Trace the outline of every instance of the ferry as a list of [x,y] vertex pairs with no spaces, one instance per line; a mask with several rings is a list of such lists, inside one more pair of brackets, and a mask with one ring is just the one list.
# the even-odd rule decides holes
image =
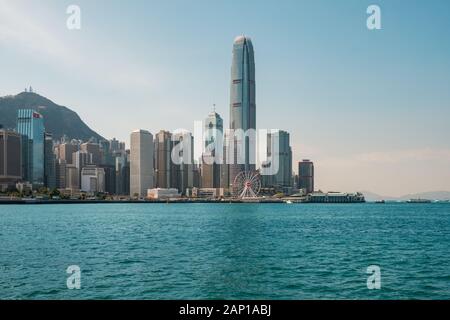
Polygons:
[[432,203],[432,201],[428,199],[411,199],[406,202],[408,203]]

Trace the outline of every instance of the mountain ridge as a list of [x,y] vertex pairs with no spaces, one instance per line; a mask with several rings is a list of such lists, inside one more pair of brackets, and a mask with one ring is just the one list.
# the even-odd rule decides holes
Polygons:
[[432,191],[409,194],[406,194],[402,196],[396,197],[388,196],[384,196],[368,191],[362,191],[367,201],[389,200],[392,201],[403,201],[413,199],[418,199],[441,200],[450,200],[450,191]]
[[86,141],[93,137],[99,140],[104,139],[102,136],[93,130],[81,119],[77,113],[68,107],[57,104],[45,97],[33,92],[22,92],[16,95],[9,95],[0,97],[0,124],[9,129],[15,129],[17,120],[17,110],[22,109],[32,109],[39,112],[44,116],[44,120],[46,131],[52,133],[53,139],[57,140],[61,139],[64,134],[71,139],[77,139]]

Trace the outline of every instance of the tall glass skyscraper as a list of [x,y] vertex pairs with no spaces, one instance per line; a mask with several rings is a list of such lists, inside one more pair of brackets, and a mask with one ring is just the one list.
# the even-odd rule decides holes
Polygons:
[[31,109],[18,109],[17,132],[23,136],[24,145],[28,147],[26,158],[24,161],[24,165],[26,166],[27,178],[34,186],[43,186],[44,182],[44,150],[45,134],[44,119],[41,114]]
[[[233,48],[231,74],[230,107],[230,129],[235,130],[241,129],[245,132],[250,129],[256,129],[256,115],[255,92],[255,70],[254,51],[251,39],[245,36],[238,36],[234,41]],[[243,139],[234,136],[234,163],[229,166],[229,180],[232,184],[237,174],[242,171],[251,171],[255,170],[254,157],[250,156],[256,154],[256,146],[250,142],[250,137],[245,135]],[[244,163],[238,163],[237,154],[237,150],[242,150]]]
[[223,152],[223,120],[218,113],[212,111],[204,121],[205,141],[204,140],[205,151],[202,155],[202,182],[201,184],[202,188],[220,188],[220,169],[222,164],[216,162],[216,157],[221,157]]

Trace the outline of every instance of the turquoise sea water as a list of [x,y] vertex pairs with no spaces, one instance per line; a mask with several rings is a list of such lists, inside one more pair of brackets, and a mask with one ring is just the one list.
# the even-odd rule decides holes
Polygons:
[[[0,206],[0,299],[450,299],[450,204],[356,204],[352,205],[294,204],[102,204],[98,205],[82,204],[78,205],[58,205]],[[78,265],[81,269],[81,290],[69,290],[66,285],[67,275],[66,270],[69,265]],[[368,276],[365,271],[369,265],[378,265],[381,269],[381,290],[369,290],[366,284]]]

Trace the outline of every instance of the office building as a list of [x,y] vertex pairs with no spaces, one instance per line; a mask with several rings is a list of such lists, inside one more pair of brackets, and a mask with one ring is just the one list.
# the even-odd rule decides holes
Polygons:
[[105,173],[103,168],[100,168],[94,165],[88,165],[82,169],[81,180],[81,191],[86,192],[91,194],[98,193],[105,193]]
[[79,151],[79,147],[77,144],[67,143],[62,143],[57,146],[57,152],[59,159],[67,161],[66,162],[66,164],[72,164],[73,158],[72,154],[78,151]]
[[130,171],[129,152],[124,152],[120,155],[116,155],[115,161],[116,161],[115,167],[116,177],[116,194],[121,195],[130,195]]
[[18,109],[17,128],[17,132],[21,134],[24,137],[23,142],[28,148],[26,158],[21,160],[25,161],[27,177],[32,184],[34,188],[42,187],[44,184],[44,167],[45,163],[44,158],[44,132],[45,134],[44,120],[43,116],[39,113],[31,109]]
[[9,188],[13,188],[17,182],[22,179],[22,154],[21,156],[22,147],[21,143],[22,143],[21,135],[15,132],[6,130],[0,129],[0,190],[4,191]]
[[156,185],[157,188],[169,188],[175,185],[173,180],[173,176],[172,172],[175,168],[171,159],[171,155],[173,144],[172,139],[172,135],[170,132],[162,130],[155,135],[154,146],[154,158]]
[[263,184],[264,187],[273,187],[281,189],[292,187],[292,150],[290,144],[290,136],[288,132],[280,130],[277,130],[267,134],[267,162],[263,165],[271,174],[262,176]]
[[130,196],[144,198],[147,196],[147,190],[154,187],[154,171],[153,161],[154,157],[153,142],[153,137],[151,133],[145,130],[137,130],[131,133],[130,158]]
[[223,121],[219,114],[214,111],[212,111],[204,121],[205,140],[204,151],[202,156],[201,179],[201,184],[202,188],[220,188],[220,178],[221,174],[220,170],[221,162],[216,159],[223,156]]
[[308,194],[314,192],[314,163],[309,160],[306,159],[298,163],[298,187],[299,189],[303,189],[306,194]]
[[92,164],[93,164],[97,165],[102,163],[102,154],[100,150],[100,145],[96,143],[88,142],[87,142],[80,145],[80,151],[92,154]]
[[80,184],[81,186],[81,175],[79,169],[73,164],[69,164],[65,166],[66,177],[65,180],[65,189],[75,190],[79,190],[81,189]]
[[[235,132],[241,130],[248,135],[236,137],[236,134],[229,138],[234,140],[232,149],[227,152],[233,152],[233,162],[229,167],[229,177],[230,183],[233,183],[236,176],[243,171],[254,171],[256,160],[256,146],[252,138],[251,131],[256,129],[256,113],[255,90],[255,70],[254,51],[251,39],[245,36],[239,36],[234,40],[232,56],[231,78],[230,101],[230,129]],[[238,156],[242,157],[241,160]]]
[[56,164],[56,187],[59,189],[65,189],[66,187],[66,169],[67,165],[66,160],[61,159],[57,159]]
[[[173,152],[179,159],[179,163],[173,163],[171,176],[172,180],[172,187],[177,188],[184,196],[186,193],[186,189],[194,187],[194,161],[193,157],[194,149],[194,139],[191,133],[186,131],[184,132],[173,133],[173,148],[176,148]],[[177,150],[179,151],[177,155]]]
[[52,134],[48,133],[45,133],[44,161],[45,161],[44,168],[44,184],[46,188],[51,189],[56,189],[56,156],[54,152],[54,147]]

